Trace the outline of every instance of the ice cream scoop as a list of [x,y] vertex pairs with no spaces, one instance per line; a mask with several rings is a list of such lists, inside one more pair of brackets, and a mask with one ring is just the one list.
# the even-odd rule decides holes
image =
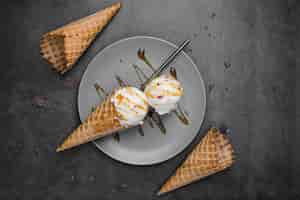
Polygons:
[[143,123],[143,120],[146,115],[148,111],[148,102],[146,97],[144,93],[140,90],[134,87],[131,87],[127,86],[129,87],[124,87],[117,90],[114,94],[112,98],[112,102],[114,105],[121,125],[126,126],[133,126],[138,125]]
[[169,74],[164,74],[152,80],[151,82],[146,85],[145,90],[145,94],[147,98],[149,103],[155,110],[157,112],[161,115],[166,114],[175,109],[183,93],[183,89],[180,83],[176,78]]

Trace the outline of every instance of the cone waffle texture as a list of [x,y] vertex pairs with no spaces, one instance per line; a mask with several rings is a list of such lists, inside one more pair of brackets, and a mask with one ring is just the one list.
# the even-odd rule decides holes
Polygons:
[[72,67],[83,53],[89,46],[95,38],[98,33],[109,23],[112,18],[118,11],[121,7],[121,3],[115,3],[109,7],[102,10],[92,15],[83,18],[66,25],[53,31],[44,34],[41,40],[40,44],[41,54],[53,67],[53,69],[62,74],[72,68]]
[[111,96],[108,96],[105,101],[98,105],[95,111],[91,113],[88,117],[72,134],[67,137],[61,145],[57,148],[57,152],[65,150],[94,140],[105,136],[111,134],[120,130],[125,129],[119,122],[117,113],[114,105],[111,101]]
[[184,162],[178,167],[174,175],[169,178],[161,188],[158,195],[171,191],[198,180],[223,170],[231,166],[234,162],[233,157],[233,150],[232,146],[227,138],[215,128],[211,128],[207,134],[200,142],[195,148],[188,156]]

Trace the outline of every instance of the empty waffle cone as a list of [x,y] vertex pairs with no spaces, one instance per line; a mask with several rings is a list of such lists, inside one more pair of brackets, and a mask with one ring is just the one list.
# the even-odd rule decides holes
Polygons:
[[195,148],[188,156],[184,162],[178,167],[174,175],[173,175],[166,181],[157,194],[160,195],[165,193],[176,189],[213,174],[223,170],[229,167],[233,164],[233,151],[232,146],[227,138],[215,128],[211,128],[207,134],[200,142]]
[[116,3],[94,14],[75,21],[53,31],[44,34],[40,42],[40,46],[42,57],[46,59],[52,65],[54,70],[62,74],[72,68],[75,63],[83,53],[89,46],[95,38],[98,33],[105,27],[116,14],[121,7],[121,3]]
[[65,150],[94,140],[105,136],[121,130],[127,127],[122,126],[117,118],[118,116],[114,105],[111,101],[111,96],[108,96],[105,101],[98,105],[95,111],[91,113],[85,121],[70,135],[66,138],[63,142],[56,150],[57,152]]

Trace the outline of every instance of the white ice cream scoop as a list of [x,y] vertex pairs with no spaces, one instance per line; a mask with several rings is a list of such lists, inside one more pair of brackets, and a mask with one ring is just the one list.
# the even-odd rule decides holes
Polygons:
[[148,104],[147,99],[144,93],[140,90],[134,87],[131,87],[127,86],[129,87],[124,87],[117,90],[114,94],[112,98],[112,101],[118,114],[119,120],[122,125],[127,126],[133,126],[138,125],[143,123],[143,120],[146,115],[148,111]]
[[172,75],[168,74],[164,74],[154,79],[149,83],[146,86],[144,91],[149,103],[155,110],[157,112],[161,115],[166,114],[175,109],[176,109],[177,104],[181,97],[183,93],[183,89],[179,81],[175,79]]

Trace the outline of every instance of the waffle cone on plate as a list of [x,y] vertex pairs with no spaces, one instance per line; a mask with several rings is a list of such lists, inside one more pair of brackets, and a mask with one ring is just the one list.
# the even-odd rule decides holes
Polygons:
[[94,140],[105,136],[126,128],[126,127],[122,126],[117,118],[117,113],[114,105],[111,101],[111,96],[108,96],[101,104],[97,106],[96,110],[90,114],[86,120],[75,130],[74,130],[72,134],[67,137],[63,142],[56,150],[57,152],[65,150]]
[[171,176],[164,184],[159,191],[158,194],[159,195],[163,194],[181,187],[208,176],[223,170],[231,166],[234,162],[232,145],[230,144],[228,139],[216,128],[211,128],[207,134],[200,142],[195,148],[188,156],[184,162],[178,167],[174,175]]
[[40,44],[41,54],[49,63],[53,65],[53,69],[62,74],[71,69],[74,64],[93,41],[98,33],[109,23],[113,16],[117,14],[118,11],[121,7],[121,3],[116,3],[108,7],[99,11],[94,14],[75,21],[53,31],[44,34],[41,40]]

